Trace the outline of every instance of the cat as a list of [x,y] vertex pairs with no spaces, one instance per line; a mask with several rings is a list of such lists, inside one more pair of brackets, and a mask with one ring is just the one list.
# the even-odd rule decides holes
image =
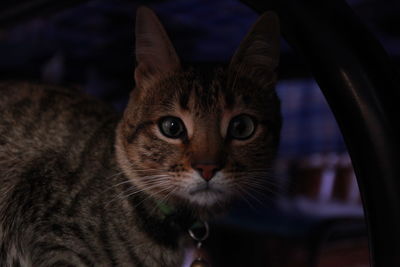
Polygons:
[[279,57],[279,21],[272,12],[263,14],[245,37],[227,68],[217,68],[206,74],[190,68],[183,68],[168,36],[153,11],[141,6],[136,15],[136,52],[135,85],[124,113],[120,115],[107,105],[91,97],[66,88],[40,84],[13,82],[0,82],[0,266],[178,266],[182,265],[183,249],[186,244],[187,229],[197,220],[206,220],[228,207],[232,200],[261,185],[273,161],[278,147],[281,124],[280,103],[274,88]]

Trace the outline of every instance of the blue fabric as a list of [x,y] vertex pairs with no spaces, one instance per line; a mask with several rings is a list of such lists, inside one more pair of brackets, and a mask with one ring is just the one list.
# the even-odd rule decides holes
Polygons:
[[299,79],[295,80],[280,81],[277,86],[277,90],[282,102],[282,112],[284,120],[283,124],[280,151],[280,157],[289,158],[308,155],[315,153],[327,153],[334,152],[341,153],[347,150],[346,149],[342,136],[335,119],[321,91],[315,81],[311,79]]

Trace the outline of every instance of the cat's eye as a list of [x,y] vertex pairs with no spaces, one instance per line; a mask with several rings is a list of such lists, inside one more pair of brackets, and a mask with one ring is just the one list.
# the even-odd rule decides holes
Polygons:
[[161,118],[161,119],[158,124],[160,130],[162,134],[169,138],[177,139],[178,138],[182,137],[185,132],[185,128],[183,123],[182,120],[176,117],[169,116],[167,117]]
[[250,138],[253,134],[255,130],[256,126],[255,120],[250,116],[245,114],[243,114],[235,117],[231,120],[228,129],[228,135],[232,138],[240,140],[244,140]]

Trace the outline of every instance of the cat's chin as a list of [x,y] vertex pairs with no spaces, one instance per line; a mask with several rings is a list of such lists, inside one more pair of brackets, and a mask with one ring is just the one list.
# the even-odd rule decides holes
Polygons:
[[175,204],[179,206],[179,205],[183,205],[190,210],[194,216],[203,220],[208,220],[224,214],[228,211],[231,205],[232,199],[224,196],[221,192],[215,191],[209,189],[207,190],[199,191],[194,194],[183,196],[179,196],[175,198]]
[[207,207],[211,207],[225,202],[226,200],[224,199],[223,192],[217,189],[209,188],[201,188],[199,189],[193,190],[190,192],[190,196],[188,198],[189,202],[195,205],[201,206],[207,208]]
[[227,191],[220,187],[216,186],[212,186],[205,183],[193,187],[184,191],[176,193],[178,196],[186,202],[190,206],[195,207],[199,207],[203,209],[211,208],[211,209],[215,206],[226,206],[230,201],[230,197]]

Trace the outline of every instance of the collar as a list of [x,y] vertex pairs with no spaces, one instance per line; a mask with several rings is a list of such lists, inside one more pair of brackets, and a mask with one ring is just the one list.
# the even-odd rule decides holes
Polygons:
[[[183,223],[187,228],[187,230],[192,229],[198,228],[204,225],[204,222],[194,218],[187,213],[182,214],[178,214],[178,210],[175,206],[164,203],[166,202],[156,201],[156,203],[157,207],[161,214],[161,219],[164,221],[174,221],[175,224],[176,223],[175,219],[180,221],[185,223]],[[187,218],[182,218],[185,217]]]
[[164,219],[171,216],[177,212],[176,208],[174,206],[166,204],[166,203],[160,201],[156,201],[156,204],[159,210],[162,215],[162,219]]

